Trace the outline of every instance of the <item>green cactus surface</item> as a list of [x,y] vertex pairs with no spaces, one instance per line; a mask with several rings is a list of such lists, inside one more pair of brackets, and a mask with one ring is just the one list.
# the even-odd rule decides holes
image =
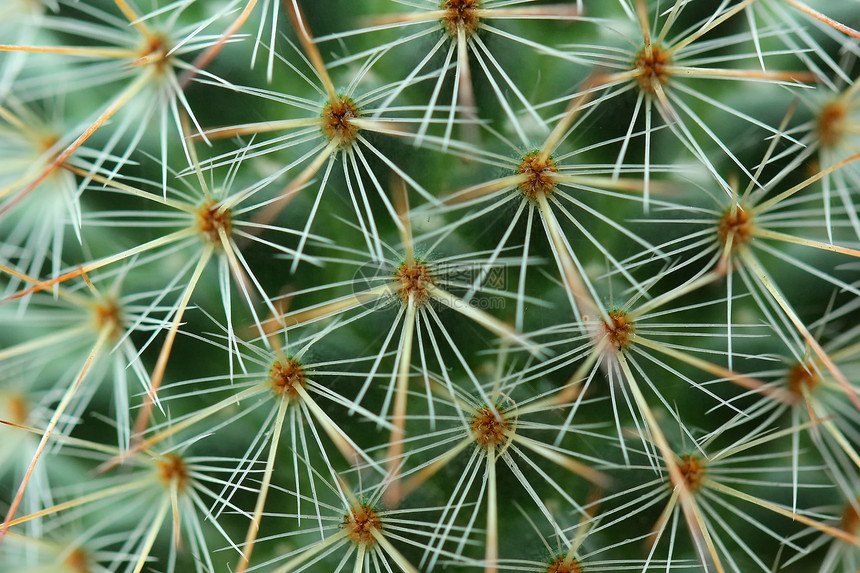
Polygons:
[[0,19],[0,573],[616,573],[857,573],[860,569],[860,83],[860,0],[1,0]]

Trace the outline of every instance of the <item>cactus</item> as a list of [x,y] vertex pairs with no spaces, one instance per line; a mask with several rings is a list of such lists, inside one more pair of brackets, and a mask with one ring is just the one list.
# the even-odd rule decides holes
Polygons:
[[856,2],[781,0],[682,1],[384,0],[6,0],[0,18],[0,422],[0,570],[15,572],[180,572],[455,571],[573,573],[604,571],[853,572],[860,568],[860,228]]

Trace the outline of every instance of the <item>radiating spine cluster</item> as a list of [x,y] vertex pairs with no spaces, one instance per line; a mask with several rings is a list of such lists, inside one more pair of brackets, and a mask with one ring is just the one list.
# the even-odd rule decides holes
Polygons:
[[635,571],[855,573],[860,567],[860,289],[860,8],[826,0],[617,0],[206,0],[8,0],[0,8],[0,558],[2,572],[382,572],[457,571],[560,573]]

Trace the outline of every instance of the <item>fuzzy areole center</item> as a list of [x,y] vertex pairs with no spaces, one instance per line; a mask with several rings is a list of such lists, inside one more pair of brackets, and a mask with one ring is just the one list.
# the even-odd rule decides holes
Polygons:
[[30,411],[27,400],[24,396],[18,394],[14,394],[6,397],[6,408],[10,421],[16,424],[25,425]]
[[583,569],[576,559],[572,559],[568,560],[564,557],[559,557],[551,563],[545,573],[583,573]]
[[511,438],[512,425],[506,413],[506,411],[500,408],[492,408],[488,406],[484,406],[473,415],[470,427],[473,437],[478,445],[484,448],[488,449],[492,447],[498,448],[506,444]]
[[604,332],[610,344],[620,352],[629,346],[633,339],[635,328],[635,324],[630,319],[625,311],[621,310],[614,310],[609,313],[609,321],[603,324]]
[[157,462],[157,469],[159,478],[164,482],[165,486],[169,487],[171,483],[176,482],[179,491],[182,491],[188,478],[188,472],[184,461],[178,455],[170,453],[164,456],[163,459]]
[[[843,530],[848,533],[855,536],[860,536],[860,514],[854,505],[849,504],[844,511],[840,525]],[[854,502],[856,503],[860,503],[860,498]]]
[[229,209],[221,209],[221,205],[213,200],[209,200],[199,207],[197,214],[197,227],[203,238],[216,245],[221,245],[220,231],[223,230],[225,234],[229,236],[232,230],[232,221]]
[[326,104],[322,112],[322,131],[327,138],[342,147],[348,147],[353,144],[359,133],[359,129],[352,120],[361,117],[357,106],[352,99],[347,96],[338,96],[338,98]]
[[63,562],[65,569],[73,573],[88,573],[91,571],[90,566],[90,560],[87,554],[83,549],[79,547],[70,552]]
[[146,39],[140,52],[141,57],[138,63],[153,65],[157,67],[159,71],[163,71],[165,67],[169,65],[171,58],[170,52],[171,48],[168,39],[162,35],[156,34]]
[[536,151],[528,154],[523,158],[518,169],[518,173],[526,176],[526,180],[519,184],[519,188],[523,195],[532,200],[536,200],[539,195],[550,195],[556,187],[558,168],[554,160],[548,157],[544,159],[540,157],[540,153]]
[[449,35],[456,37],[461,31],[467,37],[475,33],[479,26],[480,22],[479,11],[481,7],[481,0],[443,0],[441,8],[445,13],[442,19],[442,23]]
[[790,391],[799,397],[803,397],[805,392],[812,392],[818,385],[821,381],[812,364],[796,363],[789,372],[787,384]]
[[678,467],[689,490],[694,492],[698,490],[701,486],[705,477],[705,465],[698,457],[691,455],[684,455],[681,459]]
[[754,225],[753,218],[749,211],[737,206],[737,207],[726,210],[719,222],[718,233],[719,239],[722,244],[726,245],[730,236],[732,241],[731,250],[735,251],[749,242],[752,237]]
[[644,47],[638,52],[634,61],[634,68],[637,72],[636,79],[642,91],[651,95],[656,94],[656,86],[661,86],[666,84],[669,78],[669,73],[666,68],[671,64],[671,57],[660,45],[653,44],[650,46]]
[[415,260],[416,261],[402,263],[395,273],[395,280],[398,282],[397,291],[398,296],[406,303],[411,297],[416,305],[424,304],[430,297],[429,287],[437,281],[423,261]]
[[381,531],[381,520],[378,514],[372,507],[362,504],[344,516],[343,526],[347,530],[348,536],[353,543],[367,547],[376,544],[376,539],[373,531]]
[[[41,152],[45,153],[52,149],[59,141],[59,137],[57,134],[51,133],[44,135],[38,139],[37,144]],[[56,150],[52,158],[59,154],[60,152]]]
[[97,332],[107,331],[112,338],[115,338],[119,331],[121,323],[120,311],[118,306],[114,300],[107,299],[97,304],[94,309],[94,316]]
[[825,105],[822,109],[818,117],[817,126],[818,137],[822,146],[827,147],[831,147],[837,144],[842,138],[845,132],[845,122],[848,111],[847,106],[842,101],[834,101]]
[[306,386],[306,378],[302,365],[297,361],[292,359],[288,359],[283,362],[279,361],[275,361],[270,369],[269,380],[275,393],[276,394],[290,400],[297,399],[300,395],[297,388]]

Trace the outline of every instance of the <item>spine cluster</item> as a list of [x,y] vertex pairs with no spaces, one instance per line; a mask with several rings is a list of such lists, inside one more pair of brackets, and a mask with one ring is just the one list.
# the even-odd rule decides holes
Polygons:
[[0,572],[387,572],[452,571],[562,573],[633,571],[854,573],[860,569],[860,100],[860,6],[852,2],[781,0],[558,0],[4,0],[0,10]]

